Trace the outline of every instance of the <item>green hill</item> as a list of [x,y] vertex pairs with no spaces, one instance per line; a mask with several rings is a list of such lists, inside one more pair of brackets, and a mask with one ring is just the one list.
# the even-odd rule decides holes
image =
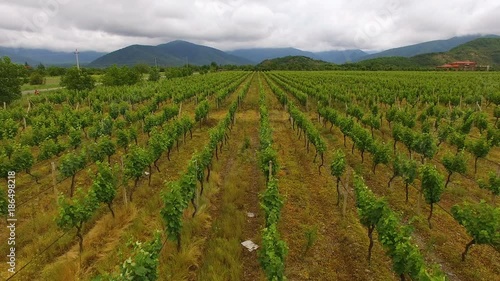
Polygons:
[[384,70],[406,70],[429,69],[433,69],[437,66],[456,61],[461,61],[468,60],[477,62],[480,65],[490,65],[492,70],[500,70],[500,38],[479,38],[456,47],[446,52],[423,54],[415,56],[409,58],[400,56],[386,57],[376,58],[350,64],[345,64],[341,66],[344,69]]
[[315,60],[308,57],[302,56],[287,56],[278,58],[265,60],[258,64],[256,67],[257,70],[265,71],[268,70],[330,70],[337,69],[336,65],[334,64],[319,60]]
[[496,35],[468,35],[466,36],[462,36],[450,38],[451,39],[429,41],[407,46],[400,47],[387,50],[377,53],[369,55],[364,56],[357,59],[359,61],[383,57],[411,57],[423,54],[442,52],[447,52],[456,47],[479,38],[500,38]]
[[477,62],[480,65],[489,65],[497,70],[500,69],[500,38],[480,38],[454,48],[447,52],[426,54],[412,57],[411,60],[420,65],[430,67],[440,65],[454,61],[469,60]]
[[355,63],[350,63],[342,65],[342,69],[351,70],[418,70],[422,68],[419,64],[415,62],[410,58],[403,57],[399,57],[393,56],[395,57],[384,57],[371,59],[362,61]]
[[156,46],[138,45],[132,45],[105,55],[93,61],[89,67],[105,67],[113,65],[134,65],[140,63],[144,63],[150,65],[157,63],[162,66],[181,66],[187,63],[194,65],[207,65],[214,61],[220,65],[226,65],[230,64],[239,65],[252,64],[252,62],[242,58],[232,55],[226,53],[217,49],[205,46],[199,45],[184,41],[177,40],[169,43]]
[[248,59],[256,64],[265,60],[269,60],[282,57],[291,56],[303,56],[318,59],[314,53],[300,50],[295,48],[255,48],[251,49],[241,49],[230,51],[227,53],[237,56]]

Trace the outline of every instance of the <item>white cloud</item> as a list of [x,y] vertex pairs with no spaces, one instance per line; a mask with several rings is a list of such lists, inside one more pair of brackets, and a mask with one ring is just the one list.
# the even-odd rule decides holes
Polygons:
[[126,0],[119,1],[89,0],[84,1],[70,0],[19,0],[0,3],[0,46],[33,47],[66,50],[77,48],[84,50],[110,51],[133,44],[159,44],[178,39],[182,39],[226,50],[238,48],[265,47],[294,47],[311,51],[354,48],[369,49],[383,49],[436,39],[445,39],[453,36],[480,33],[500,34],[500,4],[495,0],[458,0],[454,1],[408,0],[311,0],[271,1],[257,0],[154,0],[150,2]]

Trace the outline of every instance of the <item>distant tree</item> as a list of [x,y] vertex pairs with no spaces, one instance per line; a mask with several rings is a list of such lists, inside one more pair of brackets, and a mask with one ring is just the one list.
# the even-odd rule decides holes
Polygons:
[[114,65],[107,69],[102,79],[102,83],[107,86],[111,86],[132,85],[138,83],[141,79],[141,73],[135,69],[124,66],[120,68]]
[[0,102],[4,102],[9,103],[16,99],[21,97],[21,86],[25,81],[26,75],[26,71],[24,66],[12,63],[9,57],[0,58]]
[[80,91],[89,90],[93,89],[95,85],[95,81],[92,76],[88,73],[86,69],[79,69],[74,67],[67,70],[65,75],[61,77],[60,85],[67,88],[69,90],[75,90],[76,92]]
[[149,72],[149,81],[157,81],[159,80],[161,76],[160,73],[159,68],[155,67],[153,69],[152,67],[150,71]]
[[165,69],[165,77],[168,78],[172,78],[190,76],[193,72],[193,68],[189,67],[170,67]]
[[136,71],[142,74],[145,74],[150,72],[151,71],[151,67],[149,65],[142,63],[140,63],[135,65],[134,64],[133,69]]
[[208,72],[210,68],[208,65],[204,65],[199,68],[199,71],[202,75],[203,74],[209,73]]
[[46,67],[41,63],[37,66],[36,71],[37,72],[41,75],[44,76],[47,74],[46,69]]
[[217,71],[219,67],[216,62],[211,62],[210,67],[210,68],[212,72]]
[[48,68],[47,66],[46,72],[48,76],[61,76],[65,74],[66,72],[66,68],[54,66],[49,66]]
[[30,76],[29,81],[30,85],[40,85],[44,84],[45,80],[43,74],[41,72],[35,71]]

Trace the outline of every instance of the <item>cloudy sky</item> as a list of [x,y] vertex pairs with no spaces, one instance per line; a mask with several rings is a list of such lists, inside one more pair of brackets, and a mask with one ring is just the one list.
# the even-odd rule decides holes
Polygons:
[[287,1],[269,0],[159,0],[142,1],[119,0],[0,0],[0,46],[9,47],[42,48],[64,51],[76,49],[83,50],[111,51],[133,44],[159,44],[181,39],[226,50],[259,47],[293,47],[313,51],[359,48],[365,50],[379,50],[437,39],[444,39],[459,35],[476,34],[500,34],[500,0],[454,0],[450,1],[428,0],[291,0]]

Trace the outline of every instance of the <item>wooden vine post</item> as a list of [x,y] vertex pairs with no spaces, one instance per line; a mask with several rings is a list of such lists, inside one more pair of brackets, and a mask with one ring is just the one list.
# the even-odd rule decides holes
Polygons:
[[55,196],[56,203],[57,203],[58,197],[57,183],[56,176],[56,169],[55,162],[51,162],[51,171],[52,179],[53,189]]
[[346,174],[346,178],[345,182],[344,187],[342,190],[343,194],[342,193],[343,198],[342,215],[344,218],[346,214],[347,201],[348,193],[348,186],[349,176],[350,174],[348,170]]
[[[122,183],[123,189],[123,199],[125,207],[127,207],[128,203],[127,190],[127,184],[125,184],[126,180],[123,180],[123,185]],[[124,161],[123,154],[120,159],[120,163],[121,167],[122,175],[124,174]]]

